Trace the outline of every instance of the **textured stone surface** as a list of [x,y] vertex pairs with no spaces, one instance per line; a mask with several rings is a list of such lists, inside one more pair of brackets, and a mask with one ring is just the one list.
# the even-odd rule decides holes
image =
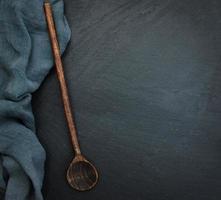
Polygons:
[[221,200],[221,194],[221,122],[221,19],[221,2],[217,0],[188,0],[184,1],[176,0],[117,0],[66,0],[66,12],[72,31],[72,40],[64,57],[64,65],[72,101],[74,107],[80,142],[85,155],[96,164],[100,173],[100,181],[95,189],[86,193],[79,193],[70,188],[65,178],[66,171],[73,157],[73,152],[70,142],[62,107],[57,79],[54,71],[51,72],[40,89],[35,95],[33,104],[38,130],[38,135],[47,152],[46,174],[43,192],[46,200],[84,200],[88,199],[95,200],[133,200]]

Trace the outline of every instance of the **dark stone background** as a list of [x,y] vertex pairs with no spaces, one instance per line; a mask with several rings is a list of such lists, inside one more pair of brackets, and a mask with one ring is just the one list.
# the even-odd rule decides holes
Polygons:
[[77,192],[70,188],[65,179],[67,167],[74,156],[64,116],[56,74],[53,69],[33,99],[33,104],[39,138],[47,152],[46,173],[43,191],[46,200],[114,200],[221,200],[221,0],[215,0],[77,0],[65,0],[66,14],[72,30],[72,37],[71,42],[63,58],[66,75],[72,103],[73,103],[82,151],[95,163],[100,173],[100,181],[96,188],[90,192],[82,193]]

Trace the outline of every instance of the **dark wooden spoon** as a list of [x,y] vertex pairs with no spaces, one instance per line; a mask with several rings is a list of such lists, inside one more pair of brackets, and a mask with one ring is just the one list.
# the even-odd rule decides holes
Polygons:
[[98,180],[98,173],[96,169],[81,153],[81,152],[77,136],[77,132],[73,116],[71,110],[70,102],[66,83],[64,73],[63,67],[60,54],[60,50],[58,42],[57,37],[55,26],[53,18],[52,9],[50,4],[47,0],[44,5],[45,14],[49,32],[55,64],[57,75],[59,81],[64,108],[65,114],[67,121],[68,126],[70,131],[72,143],[74,148],[75,153],[75,157],[69,167],[67,173],[67,179],[70,185],[75,189],[81,191],[85,191],[90,189],[94,187]]

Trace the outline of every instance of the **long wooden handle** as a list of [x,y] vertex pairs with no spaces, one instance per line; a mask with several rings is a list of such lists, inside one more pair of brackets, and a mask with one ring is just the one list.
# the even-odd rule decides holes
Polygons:
[[74,148],[76,154],[81,154],[79,143],[78,141],[76,128],[71,110],[70,102],[65,79],[64,72],[61,59],[60,50],[58,42],[57,37],[55,26],[53,18],[53,15],[51,6],[49,2],[45,2],[44,5],[45,14],[49,32],[54,58],[57,74],[58,79],[59,81],[61,92],[64,108],[65,114],[70,132],[72,141]]

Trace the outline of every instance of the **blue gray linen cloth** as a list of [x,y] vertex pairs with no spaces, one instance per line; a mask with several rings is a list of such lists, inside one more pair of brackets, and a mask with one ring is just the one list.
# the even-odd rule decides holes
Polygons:
[[[41,191],[44,173],[45,152],[35,134],[36,130],[34,118],[31,105],[32,93],[37,90],[51,68],[53,64],[53,60],[50,43],[47,30],[43,7],[43,0],[0,0],[0,188],[5,188],[5,200],[31,200],[29,199],[39,200],[43,199]],[[70,29],[64,16],[63,1],[51,1],[53,8],[55,21],[57,29],[61,51],[63,52],[70,38]]]

